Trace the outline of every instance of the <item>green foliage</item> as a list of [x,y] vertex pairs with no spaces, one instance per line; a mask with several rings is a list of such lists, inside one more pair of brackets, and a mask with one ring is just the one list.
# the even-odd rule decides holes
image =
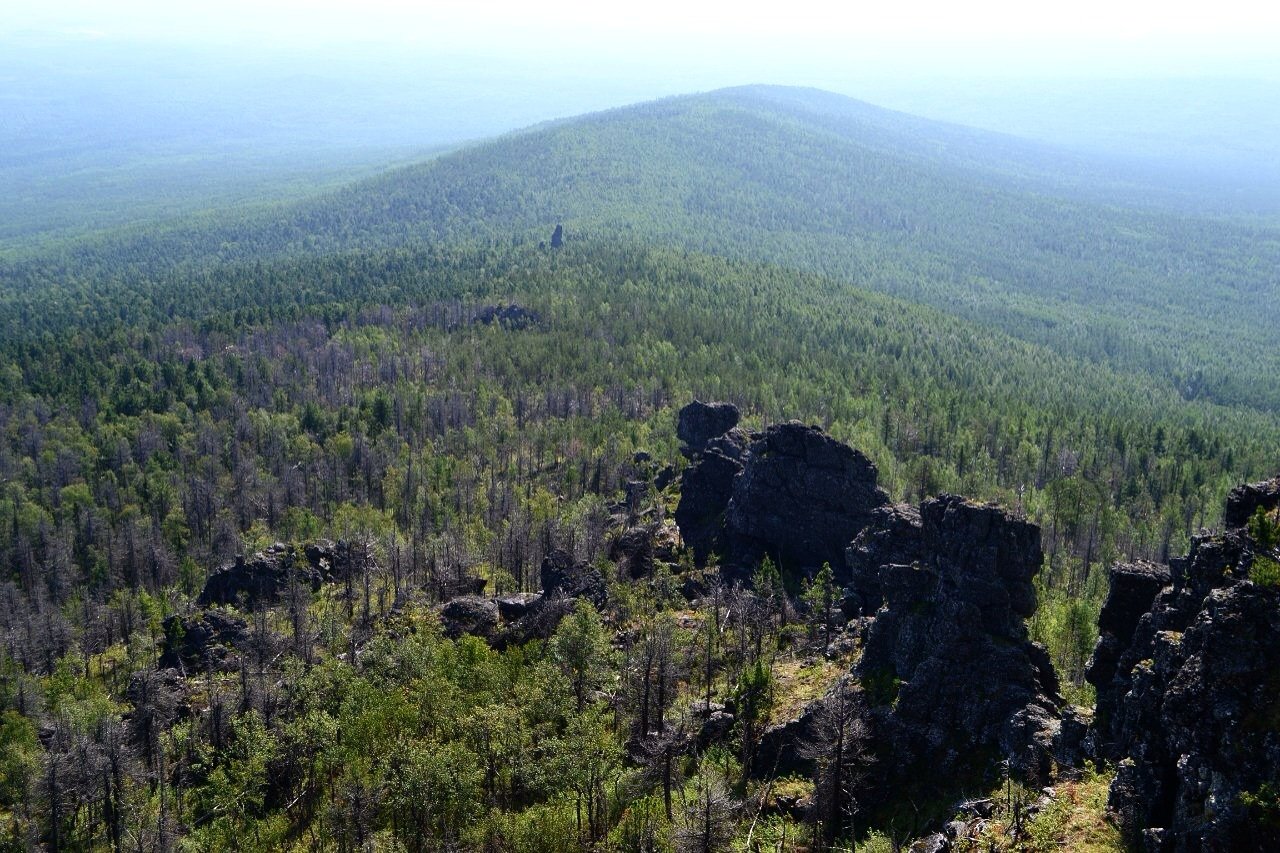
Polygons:
[[1251,537],[1260,551],[1273,551],[1280,542],[1280,521],[1275,517],[1275,513],[1269,513],[1262,507],[1258,507],[1247,523],[1247,528]]
[[558,663],[572,687],[579,713],[584,710],[588,692],[602,684],[610,654],[609,638],[596,608],[587,599],[579,599],[575,605],[574,611],[560,625],[550,643],[551,658]]
[[32,721],[12,710],[6,710],[0,717],[0,808],[12,810],[22,800],[26,793],[28,785],[38,769],[41,752],[36,730]]
[[1249,569],[1249,579],[1254,583],[1264,587],[1280,588],[1280,562],[1270,557],[1263,555],[1255,555]]
[[[0,796],[10,809],[30,793],[33,768],[72,761],[72,745],[119,756],[132,846],[253,849],[407,847],[562,851],[609,843],[660,850],[700,837],[724,841],[732,817],[725,780],[749,773],[754,743],[776,702],[819,694],[826,670],[772,671],[798,578],[765,559],[753,577],[768,618],[722,610],[669,617],[710,623],[693,655],[675,630],[662,701],[732,692],[742,741],[679,767],[671,821],[649,776],[623,767],[621,741],[630,730],[626,644],[654,609],[685,609],[673,569],[659,564],[646,585],[618,580],[605,533],[628,482],[680,463],[673,413],[692,397],[735,400],[755,424],[802,417],[868,453],[896,500],[948,490],[1001,501],[1043,526],[1046,557],[1032,634],[1048,646],[1073,701],[1088,701],[1082,677],[1110,559],[1166,557],[1215,520],[1226,489],[1280,464],[1280,402],[1265,275],[1280,245],[1266,225],[1173,218],[1023,192],[1019,177],[997,170],[982,181],[907,138],[893,116],[854,117],[822,104],[773,103],[742,91],[662,104],[523,134],[296,206],[12,253],[0,259],[0,632],[9,638],[0,686]],[[250,637],[238,672],[193,675],[183,688],[184,720],[161,688],[130,709],[129,674],[155,668],[165,617],[186,612],[208,573],[243,548],[323,537],[355,544],[335,583],[291,589],[272,607],[244,613]],[[478,639],[445,640],[431,610],[455,583],[485,576],[492,591],[537,590],[540,558],[556,547],[587,557],[611,582],[611,612],[580,602],[549,641],[496,653]],[[96,781],[65,796],[70,813],[30,820],[71,833],[59,846],[107,850],[117,791]],[[803,591],[809,612],[829,626],[836,589],[828,566]],[[484,307],[517,303],[540,317],[523,329],[476,321]],[[537,248],[557,210],[575,212],[556,253]],[[863,685],[873,705],[893,702],[898,680],[882,672]],[[675,487],[630,510],[666,522]],[[1258,583],[1280,583],[1280,568],[1262,552],[1253,563]],[[1250,524],[1260,552],[1276,547],[1274,519]],[[724,818],[699,827],[691,817],[699,803]]]
[[1263,825],[1273,830],[1280,829],[1280,787],[1268,782],[1263,784],[1255,791],[1248,791],[1240,793],[1240,802],[1250,813],[1251,818],[1258,821]]

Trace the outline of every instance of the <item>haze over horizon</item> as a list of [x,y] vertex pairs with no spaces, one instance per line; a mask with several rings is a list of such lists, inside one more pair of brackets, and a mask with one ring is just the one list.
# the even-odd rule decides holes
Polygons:
[[0,9],[0,190],[27,204],[151,180],[169,182],[180,191],[168,195],[208,204],[274,192],[286,178],[296,190],[428,155],[436,150],[543,122],[662,97],[747,84],[808,85],[917,115],[992,130],[1221,184],[1229,193],[1280,197],[1280,170],[1272,156],[1280,141],[1280,11],[1233,0],[1209,11],[1195,3],[1087,4],[1036,9],[1001,1],[961,7],[935,2],[832,12],[822,4],[659,4],[609,9],[577,2],[535,7],[513,2],[414,4],[390,0],[362,4],[234,1],[202,8],[140,0],[109,4],[66,0]]

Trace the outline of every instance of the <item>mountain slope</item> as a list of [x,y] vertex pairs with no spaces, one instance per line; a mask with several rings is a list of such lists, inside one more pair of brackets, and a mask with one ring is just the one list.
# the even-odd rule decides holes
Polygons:
[[[1069,198],[1073,179],[1095,187],[1077,160],[1057,167],[1050,151],[1003,137],[907,117],[820,92],[756,87],[660,101],[532,129],[382,176],[305,204],[282,207],[243,221],[201,222],[94,246],[76,245],[57,268],[79,277],[118,267],[123,256],[139,275],[226,261],[440,241],[501,242],[543,239],[562,220],[570,234],[631,239],[783,264],[941,308],[985,326],[1123,371],[1155,374],[1186,397],[1273,410],[1280,407],[1280,361],[1270,344],[1280,247],[1280,228],[1206,219]],[[31,273],[20,262],[7,278]]]

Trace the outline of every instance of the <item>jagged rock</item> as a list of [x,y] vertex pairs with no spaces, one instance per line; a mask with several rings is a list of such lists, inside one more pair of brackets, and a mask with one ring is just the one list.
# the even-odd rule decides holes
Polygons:
[[703,452],[710,441],[727,433],[737,425],[740,419],[740,414],[737,408],[731,404],[720,402],[710,404],[695,400],[680,410],[678,417],[677,435],[685,446],[680,450],[689,458]]
[[704,565],[712,552],[723,550],[724,545],[726,512],[733,494],[734,482],[743,469],[743,459],[746,455],[747,437],[737,429],[711,440],[681,475],[680,501],[675,512],[675,519],[685,544],[692,548],[696,565]]
[[654,567],[654,538],[660,526],[655,524],[630,528],[622,532],[611,544],[608,558],[614,562],[633,579],[651,575]]
[[871,511],[869,521],[845,551],[845,557],[849,572],[849,586],[845,598],[841,603],[841,610],[851,618],[858,615],[873,616],[884,600],[879,584],[879,568],[888,565],[912,565],[924,559],[923,542],[920,535],[921,521],[918,508],[907,505],[877,507]]
[[498,651],[502,651],[509,647],[520,646],[535,640],[547,640],[553,635],[560,624],[574,609],[576,605],[574,599],[559,597],[540,597],[535,605],[514,621],[507,623],[492,641],[491,646]]
[[661,492],[666,490],[675,480],[677,476],[675,468],[671,465],[666,465],[654,476],[654,484],[656,489]]
[[234,670],[237,664],[235,653],[237,648],[245,645],[248,638],[247,621],[214,607],[186,619],[174,614],[163,622],[163,651],[158,663],[159,667],[176,669],[183,672],[224,671]]
[[488,641],[496,637],[499,621],[499,609],[497,603],[491,599],[475,596],[461,596],[450,601],[441,608],[440,615],[445,634],[452,639],[457,639],[467,633]]
[[846,577],[845,548],[872,519],[872,511],[889,503],[887,494],[876,486],[877,471],[873,463],[861,453],[827,436],[821,429],[794,422],[772,426],[753,438],[741,474],[733,482],[733,493],[726,512],[726,535],[730,565],[751,569],[767,553],[784,569],[812,569],[829,561],[840,581]]
[[721,709],[714,711],[701,722],[695,739],[699,751],[703,751],[713,744],[723,742],[729,737],[735,722],[735,716]]
[[1259,508],[1269,511],[1280,505],[1280,477],[1266,481],[1238,486],[1228,494],[1224,514],[1224,525],[1228,528],[1242,528]]
[[143,670],[132,673],[126,689],[125,698],[134,709],[158,704],[165,705],[174,705],[185,692],[185,681],[180,671],[172,667],[160,667],[154,670]]
[[1074,769],[1083,767],[1085,761],[1089,756],[1087,741],[1094,722],[1094,715],[1087,709],[1074,706],[1070,706],[1064,709],[1058,725],[1058,731],[1053,742],[1053,755],[1061,774],[1071,775]]
[[951,842],[943,832],[934,833],[912,842],[907,849],[909,853],[947,853],[951,848]]
[[574,598],[586,598],[598,607],[603,607],[607,597],[607,586],[599,571],[587,563],[575,561],[571,555],[561,550],[556,550],[547,556],[541,564],[540,575],[543,595],[547,597],[560,596]]
[[[1157,851],[1267,850],[1280,848],[1280,829],[1272,818],[1280,806],[1273,793],[1280,789],[1280,590],[1247,581],[1255,544],[1238,528],[1217,536],[1194,538],[1188,557],[1170,561],[1168,584],[1155,597],[1148,611],[1137,620],[1127,647],[1115,659],[1113,678],[1105,679],[1103,648],[1096,651],[1089,677],[1098,684],[1097,730],[1098,752],[1118,764],[1108,803],[1131,843]],[[1241,499],[1239,490],[1233,494],[1239,515],[1247,520],[1246,504],[1258,505],[1252,497]],[[1270,804],[1250,805],[1249,796],[1259,795]]]
[[1116,564],[1109,570],[1110,588],[1098,619],[1099,637],[1086,670],[1086,680],[1095,686],[1098,697],[1096,721],[1097,731],[1105,733],[1105,743],[1110,741],[1111,714],[1129,685],[1127,677],[1117,678],[1117,669],[1121,655],[1129,648],[1140,620],[1150,609],[1155,598],[1171,580],[1168,566],[1145,562]]
[[201,606],[220,604],[238,604],[242,599],[251,606],[261,602],[275,602],[284,592],[293,578],[313,592],[323,583],[345,578],[371,557],[361,547],[345,541],[315,540],[300,549],[288,544],[277,543],[249,557],[237,556],[236,560],[217,569],[208,578],[197,602]]
[[[1033,579],[1042,564],[1039,528],[993,507],[946,495],[922,503],[917,527],[904,512],[878,513],[879,529],[862,534],[863,554],[919,554],[914,565],[882,565],[877,578],[883,600],[874,619],[867,622],[865,651],[855,670],[871,704],[872,741],[879,760],[864,797],[871,806],[893,792],[929,792],[935,784],[989,776],[1000,758],[1029,780],[1044,776],[1052,765],[1062,702],[1047,653],[1027,640],[1025,621],[1035,610]],[[864,557],[860,557],[858,574],[869,571]]]
[[815,761],[804,754],[804,746],[814,740],[816,735],[816,716],[819,712],[819,702],[814,702],[804,708],[799,715],[793,719],[767,727],[761,736],[752,770],[758,778],[779,777],[790,775],[812,775]]
[[313,591],[318,590],[322,579],[307,560],[296,560],[297,555],[292,547],[281,543],[276,544],[249,557],[238,556],[233,563],[223,566],[211,574],[207,580],[197,602],[201,607],[216,604],[236,604],[243,598],[246,604],[252,605],[262,601],[275,601],[287,586],[292,575]]
[[541,604],[543,596],[537,593],[517,593],[496,597],[495,601],[501,617],[504,622],[514,621],[523,617]]

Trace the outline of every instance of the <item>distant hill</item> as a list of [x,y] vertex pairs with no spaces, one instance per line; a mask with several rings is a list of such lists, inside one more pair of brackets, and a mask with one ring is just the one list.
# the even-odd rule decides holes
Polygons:
[[54,264],[81,279],[119,275],[122,262],[144,278],[158,279],[215,264],[371,248],[441,243],[503,243],[545,240],[561,221],[569,237],[637,241],[775,263],[934,306],[986,327],[1124,372],[1154,375],[1186,397],[1271,410],[1280,409],[1280,359],[1271,343],[1280,255],[1280,226],[1171,213],[1132,204],[1137,188],[1098,165],[1031,142],[908,116],[814,89],[747,87],[654,102],[536,127],[348,186],[319,198],[236,217],[205,218],[64,247],[60,253],[12,262],[6,278],[20,280]]

